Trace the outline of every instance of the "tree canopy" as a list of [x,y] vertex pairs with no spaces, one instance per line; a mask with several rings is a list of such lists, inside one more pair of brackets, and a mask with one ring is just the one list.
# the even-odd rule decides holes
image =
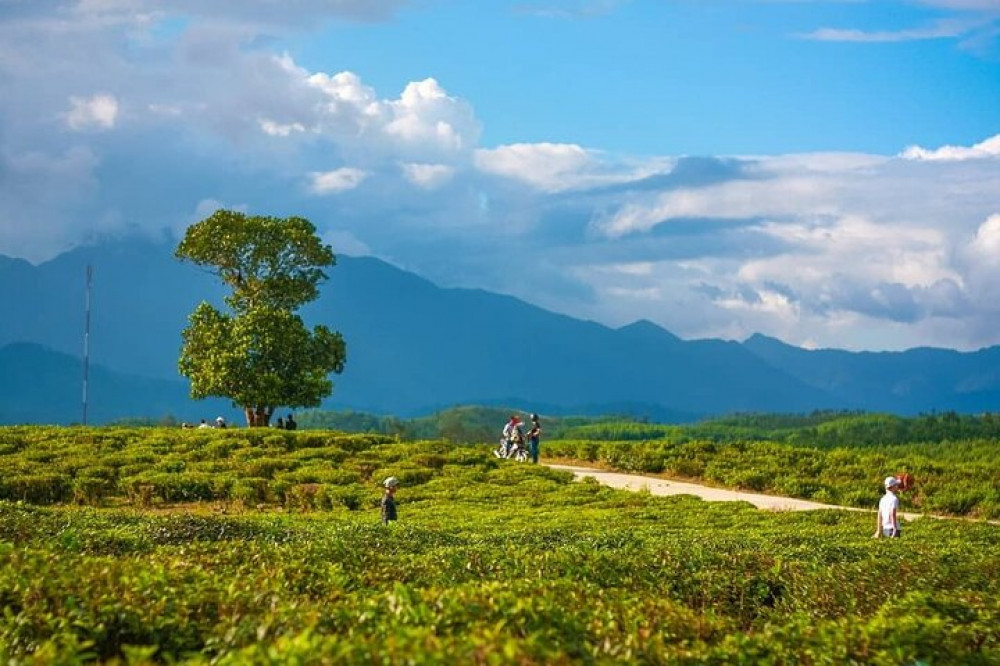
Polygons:
[[174,255],[208,269],[232,290],[225,300],[232,312],[221,311],[203,301],[189,317],[189,326],[183,331],[183,346],[179,364],[180,373],[191,380],[191,396],[198,399],[210,396],[228,397],[244,409],[249,426],[265,426],[278,406],[314,407],[334,388],[328,374],[342,372],[346,358],[346,345],[341,335],[320,324],[310,331],[294,310],[318,297],[318,284],[327,277],[324,269],[336,263],[331,247],[323,245],[310,221],[296,217],[284,218],[248,216],[238,212],[221,210],[189,228]]

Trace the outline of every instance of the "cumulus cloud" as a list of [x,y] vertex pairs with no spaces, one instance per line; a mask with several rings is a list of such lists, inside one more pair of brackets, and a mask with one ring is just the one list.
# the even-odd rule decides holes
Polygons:
[[434,189],[441,186],[453,178],[456,171],[455,167],[442,164],[410,163],[404,163],[400,165],[406,179],[417,186],[427,189]]
[[[624,323],[645,315],[683,336],[743,337],[761,331],[794,343],[851,348],[898,348],[920,344],[974,347],[996,339],[990,329],[1000,324],[1000,273],[995,257],[1000,243],[1000,160],[921,160],[871,155],[797,155],[741,157],[727,179],[706,184],[660,179],[660,191],[631,190],[592,217],[590,242],[610,255],[603,262],[595,252],[579,252],[574,275],[597,293],[595,304],[576,304],[593,318]],[[622,255],[647,258],[623,264]]]
[[284,56],[278,60],[293,85],[302,84],[319,94],[317,98],[304,99],[301,105],[287,109],[285,118],[271,116],[272,128],[301,127],[356,153],[358,160],[376,148],[377,156],[392,156],[410,161],[433,159],[446,162],[464,161],[477,145],[481,128],[472,109],[466,102],[450,94],[433,78],[408,83],[397,99],[383,99],[355,73],[347,71],[330,74],[319,72],[312,73],[300,68],[288,57]]
[[971,250],[994,265],[1000,266],[997,260],[1000,256],[1000,214],[996,214],[990,216],[986,221],[981,224],[977,230],[974,238],[970,245]]
[[580,170],[592,164],[592,159],[586,150],[577,145],[565,144],[539,143],[540,144],[515,144],[503,146],[493,149],[481,149],[476,152],[475,165],[482,171],[522,181],[536,186],[543,190],[556,191],[569,187],[572,181],[567,181],[567,175],[575,176]]
[[310,180],[310,191],[315,194],[322,195],[342,192],[356,188],[365,180],[369,174],[363,170],[349,167],[345,167],[325,172],[314,172],[309,174]]
[[474,156],[474,165],[481,172],[520,182],[540,191],[554,193],[574,189],[578,190],[601,187],[624,183],[633,183],[662,172],[664,162],[660,160],[650,160],[639,163],[617,163],[594,151],[588,150],[576,144],[543,143],[509,144],[490,149],[477,149]]
[[117,99],[113,96],[108,94],[97,94],[88,98],[72,96],[69,100],[71,108],[66,116],[67,125],[73,130],[96,129],[109,129],[114,127],[118,117],[119,107]]
[[834,216],[839,210],[836,194],[837,184],[835,180],[815,175],[797,175],[786,178],[727,182],[706,187],[674,190],[654,195],[646,200],[627,204],[608,217],[594,220],[594,229],[614,239],[632,233],[648,231],[660,224],[683,218],[741,219],[763,217],[808,216]]
[[937,149],[927,149],[917,146],[908,147],[900,155],[903,159],[937,161],[956,161],[977,159],[1000,158],[1000,134],[969,147],[947,145]]

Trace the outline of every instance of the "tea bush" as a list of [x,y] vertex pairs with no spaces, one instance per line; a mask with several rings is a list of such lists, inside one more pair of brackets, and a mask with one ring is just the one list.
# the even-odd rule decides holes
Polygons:
[[[767,663],[805,664],[1000,663],[1000,527],[985,523],[923,519],[905,525],[902,540],[872,540],[872,515],[841,511],[769,514],[742,503],[708,503],[689,497],[659,497],[573,482],[569,473],[492,458],[487,448],[401,442],[388,438],[351,441],[338,434],[309,433],[309,447],[299,447],[296,433],[280,435],[280,450],[255,432],[157,432],[159,454],[144,446],[145,431],[43,428],[0,430],[0,441],[19,443],[0,456],[4,477],[42,473],[20,454],[35,447],[50,452],[49,475],[113,481],[95,508],[40,494],[37,502],[0,500],[0,660],[10,663],[459,663],[482,664],[637,663],[650,664]],[[382,473],[413,474],[398,490],[399,523],[381,526],[377,508]],[[750,443],[741,450],[721,445],[686,450],[684,460],[718,458],[720,471],[754,450]],[[289,466],[270,477],[245,475],[249,449]],[[154,458],[128,475],[105,459],[135,450]],[[110,471],[74,477],[64,461],[92,452],[87,468]],[[339,482],[302,482],[325,467]],[[674,449],[654,441],[649,451],[671,457]],[[304,449],[347,453],[301,457]],[[185,463],[171,472],[159,471],[166,460]],[[207,459],[220,466],[212,474],[198,470]],[[802,493],[831,491],[821,485],[800,487]],[[943,477],[953,473],[952,463],[940,463]],[[790,461],[772,450],[771,463]]]
[[[917,480],[913,489],[902,496],[905,510],[985,518],[1000,517],[1000,441],[970,440],[929,443],[898,443],[882,447],[834,448],[824,445],[809,446],[809,441],[801,431],[787,443],[760,439],[723,441],[697,440],[677,435],[687,430],[676,425],[674,434],[661,440],[583,441],[578,439],[549,441],[543,443],[543,456],[604,465],[627,472],[661,473],[718,486],[784,495],[865,508],[874,508],[881,493],[881,482],[886,475],[907,472]],[[585,434],[594,428],[577,428],[575,434]]]

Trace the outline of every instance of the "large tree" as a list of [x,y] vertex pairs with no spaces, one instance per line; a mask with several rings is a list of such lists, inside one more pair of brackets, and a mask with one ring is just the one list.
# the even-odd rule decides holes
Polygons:
[[248,216],[238,212],[221,210],[189,228],[175,253],[179,259],[190,261],[217,275],[231,290],[225,301],[231,312],[223,312],[203,301],[189,317],[189,326],[183,331],[183,346],[179,364],[180,373],[191,380],[191,396],[198,399],[210,396],[228,397],[244,409],[248,426],[267,426],[276,407],[314,407],[333,390],[329,374],[343,372],[347,348],[341,335],[321,325],[310,331],[294,311],[318,296],[318,284],[327,277],[323,269],[335,265],[334,253],[317,238],[315,227],[307,220],[297,217],[283,218]]

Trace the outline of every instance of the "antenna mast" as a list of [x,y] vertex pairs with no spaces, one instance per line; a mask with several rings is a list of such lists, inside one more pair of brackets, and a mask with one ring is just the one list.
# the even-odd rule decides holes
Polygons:
[[82,396],[82,424],[86,427],[88,419],[88,392],[89,370],[89,345],[91,306],[92,266],[88,264],[86,268],[85,325],[84,332],[83,355],[83,373]]

